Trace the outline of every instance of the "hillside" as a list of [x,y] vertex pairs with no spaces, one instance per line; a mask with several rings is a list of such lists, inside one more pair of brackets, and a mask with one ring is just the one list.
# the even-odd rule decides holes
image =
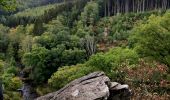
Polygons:
[[26,9],[35,8],[33,7],[38,7],[46,5],[51,4],[61,3],[65,1],[63,0],[16,0],[16,5],[15,3],[16,7],[16,10],[11,12],[8,12],[0,10],[0,14],[8,14],[8,15],[12,13],[12,14],[15,13],[22,11]]
[[37,7],[25,9],[25,10],[9,16],[0,16],[0,23],[2,23],[7,26],[12,27],[14,27],[18,25],[24,25],[34,23],[37,21],[40,23],[47,22],[54,18],[59,14],[57,13],[61,13],[65,11],[69,11],[74,10],[74,7],[76,7],[76,12],[74,13],[79,13],[80,15],[80,13],[83,9],[83,8],[88,1],[91,1],[89,0],[78,0],[76,1],[70,1],[64,2],[53,4],[51,4],[44,6]]
[[21,10],[34,7],[45,5],[56,3],[60,3],[65,1],[63,0],[17,0],[17,6],[18,4],[17,9],[20,10]]
[[24,0],[19,0],[19,6],[22,10],[14,14],[0,16],[0,80],[2,80],[3,92],[3,96],[5,100],[21,100],[25,98],[36,98],[61,89],[74,80],[93,72],[100,71],[104,72],[111,81],[120,83],[121,84],[128,84],[133,94],[131,97],[132,100],[137,100],[141,99],[148,100],[169,100],[170,96],[170,17],[170,4],[169,0],[87,0]]

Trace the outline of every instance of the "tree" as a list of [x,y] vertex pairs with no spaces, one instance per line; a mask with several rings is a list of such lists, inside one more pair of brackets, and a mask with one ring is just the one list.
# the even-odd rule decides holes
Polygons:
[[97,68],[107,73],[111,73],[116,71],[119,68],[123,66],[120,66],[124,63],[128,63],[130,65],[134,64],[138,62],[138,54],[133,50],[127,48],[123,48],[118,47],[111,49],[110,50],[110,51],[105,53],[101,52],[103,53],[98,53],[94,55],[91,56],[89,60],[88,62],[87,60],[87,66],[92,66]]
[[85,37],[82,41],[84,47],[86,51],[88,57],[89,57],[94,54],[95,54],[97,50],[96,46],[96,42],[94,36],[93,37],[88,35],[86,36]]
[[35,36],[40,35],[43,33],[43,22],[39,19],[37,20],[36,20],[34,25],[33,32]]
[[84,26],[94,25],[99,18],[99,6],[96,2],[92,1],[93,2],[88,2],[84,9],[84,12],[81,13],[81,21],[83,22]]
[[73,49],[66,50],[65,46],[61,44],[60,46],[59,44],[57,48],[53,48],[50,50],[47,49],[43,47],[32,48],[34,49],[30,52],[24,54],[23,58],[23,62],[26,67],[24,68],[30,70],[29,72],[29,76],[28,78],[36,85],[43,83],[45,83],[55,71],[57,71],[59,67],[66,65],[73,65],[78,63],[82,63],[86,60],[85,51],[83,50],[76,49],[76,48],[72,50]]
[[162,16],[164,17],[156,16],[152,15],[147,22],[148,23],[140,24],[133,29],[132,33],[129,38],[129,45],[130,47],[135,49],[140,55],[142,57],[147,57],[151,58],[155,60],[157,60],[166,64],[169,66],[170,66],[170,31],[169,29],[170,25],[170,14],[168,13]]
[[19,52],[21,42],[24,37],[25,33],[25,27],[21,26],[16,27],[15,29],[11,29],[9,34],[9,38],[10,42],[8,46],[7,55],[7,56],[9,59],[13,57],[18,63],[20,61],[20,58],[18,52],[19,54],[18,50]]
[[16,1],[14,0],[0,0],[0,8],[4,9],[5,10],[9,10],[7,11],[11,10],[15,10],[16,4],[15,6]]
[[6,49],[7,50],[9,42],[9,39],[8,34],[9,28],[4,26],[0,24],[0,53],[5,53]]
[[[0,0],[0,8],[7,10],[11,10],[14,9],[15,6],[12,4],[12,5],[10,4],[16,2],[13,0],[10,1],[6,0]],[[3,96],[2,85],[2,81],[0,77],[0,100],[3,100]],[[7,49],[6,48],[7,45],[6,44],[7,44],[9,43],[7,41],[6,40],[6,36],[3,40],[5,39],[5,42],[6,42],[8,43],[6,43],[5,44],[5,47],[3,43],[2,44],[1,46],[4,46],[3,48]],[[0,72],[1,70],[0,75],[2,71],[2,69],[1,60],[0,62],[0,69],[1,67]],[[6,34],[2,33],[0,34],[4,34],[4,35]],[[4,41],[0,41],[2,42],[3,42]],[[0,39],[2,40],[2,38]],[[1,50],[0,49],[0,51],[1,51]]]
[[47,59],[48,59],[50,55],[49,54],[49,50],[48,50],[43,47],[39,47],[41,48],[36,48],[32,50],[32,52],[25,53],[23,57],[23,63],[25,64],[26,68],[31,70],[31,71],[28,78],[32,80],[33,80],[33,82],[37,84],[37,83],[41,83],[45,81],[45,79],[48,79],[50,72],[50,68],[47,68],[50,66],[46,66],[45,63],[47,63]]
[[154,10],[158,9],[156,10],[162,9],[160,10],[165,10],[170,7],[169,2],[170,4],[170,1],[168,0],[96,0],[99,1],[102,6],[102,9],[99,11],[102,11],[102,16],[103,16],[107,17],[105,16],[115,15],[121,13],[126,13],[133,12],[137,13],[146,11],[150,10]]

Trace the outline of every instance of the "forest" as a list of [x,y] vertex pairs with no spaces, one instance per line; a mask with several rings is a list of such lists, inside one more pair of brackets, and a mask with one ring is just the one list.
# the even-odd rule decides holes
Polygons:
[[[0,80],[0,100],[33,100],[38,97],[56,91],[60,89],[72,81],[83,76],[96,71],[102,71],[113,81],[115,81],[128,84],[133,91],[132,100],[170,100],[170,9],[170,0],[0,0]],[[31,92],[23,93],[23,88]]]

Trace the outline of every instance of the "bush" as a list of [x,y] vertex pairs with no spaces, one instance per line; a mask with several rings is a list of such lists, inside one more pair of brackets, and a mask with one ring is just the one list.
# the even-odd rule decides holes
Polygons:
[[4,100],[22,100],[22,97],[20,93],[19,92],[9,91],[5,91],[4,94]]
[[[131,87],[132,91],[134,91],[134,94],[133,99],[141,98],[145,98],[149,99],[158,96],[158,97],[162,97],[166,98],[169,96],[165,93],[169,94],[169,88],[168,71],[168,67],[166,65],[158,63],[154,61],[155,62],[149,62],[145,60],[141,59],[138,64],[134,67],[125,67],[121,69],[119,69],[119,72],[124,73],[124,76],[121,78],[123,79],[122,81],[127,84]],[[163,94],[165,95],[162,95]]]
[[160,61],[170,66],[170,33],[169,29],[170,25],[170,14],[166,14],[162,17],[154,16],[155,15],[150,16],[149,20],[144,24],[138,24],[140,25],[134,28],[131,35],[129,39],[129,45],[130,47],[135,49],[140,55],[142,57],[148,57],[148,56],[155,59]]
[[84,64],[81,64],[73,66],[66,66],[61,68],[60,67],[58,71],[54,73],[48,81],[49,85],[53,88],[55,89],[59,89],[66,85],[67,84],[75,79],[79,78],[83,76],[93,72],[96,71],[103,71],[112,79],[113,79],[118,76],[119,73],[117,73],[118,68],[121,67],[122,63],[125,62],[129,65],[136,64],[138,61],[138,55],[132,50],[125,48],[126,49],[120,48],[116,48],[112,49],[108,52],[104,54],[105,53],[99,53],[95,55],[92,56],[89,60],[89,61]]
[[125,48],[121,48],[120,47],[112,49],[109,52],[105,53],[99,53],[95,55],[93,55],[87,63],[87,66],[93,66],[101,70],[107,72],[105,73],[109,73],[118,69],[118,67],[120,67],[123,62],[127,62],[131,65],[137,63],[138,59],[138,56],[136,52],[127,48],[123,49]]
[[58,71],[54,73],[48,81],[48,84],[54,89],[59,89],[66,85],[67,84],[75,79],[79,78],[92,72],[96,70],[95,68],[89,66],[89,67],[84,66],[86,65],[80,64],[79,65],[71,66],[66,66],[61,68],[60,67]]
[[48,84],[43,84],[45,85],[41,85],[36,88],[36,93],[40,96],[46,95],[47,94],[53,91],[52,90],[49,85],[48,87]]
[[85,50],[81,50],[77,48],[76,49],[75,47],[73,51],[72,49],[63,51],[61,59],[61,63],[64,63],[62,64],[66,66],[69,65],[74,65],[78,63],[84,63],[82,62],[86,61],[86,54]]
[[20,77],[15,77],[15,75],[13,74],[6,73],[1,77],[3,78],[3,82],[5,90],[16,91],[18,91],[16,90],[22,87],[22,81],[18,78]]

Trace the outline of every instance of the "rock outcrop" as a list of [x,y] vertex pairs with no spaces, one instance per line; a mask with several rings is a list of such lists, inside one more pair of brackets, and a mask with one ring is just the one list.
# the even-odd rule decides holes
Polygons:
[[38,98],[35,100],[128,100],[130,96],[130,92],[128,88],[128,85],[122,85],[116,82],[111,82],[109,78],[102,72],[95,72],[81,78],[77,79],[73,81],[69,84],[67,85],[63,88],[56,92],[48,94],[44,96]]

